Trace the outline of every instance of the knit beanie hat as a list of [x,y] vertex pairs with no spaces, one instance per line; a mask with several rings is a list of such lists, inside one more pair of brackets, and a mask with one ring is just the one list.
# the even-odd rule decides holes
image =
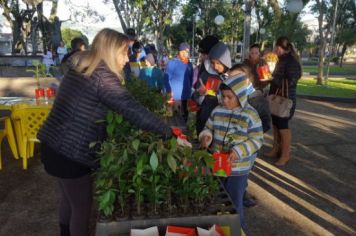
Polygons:
[[134,42],[134,43],[132,47],[133,52],[137,53],[142,51],[142,44],[138,41]]
[[198,50],[200,53],[209,54],[211,48],[219,42],[219,39],[217,37],[210,35],[208,35],[199,42],[198,47],[199,45],[199,50]]
[[184,42],[180,44],[178,50],[181,51],[186,50],[190,50],[190,45],[188,43]]

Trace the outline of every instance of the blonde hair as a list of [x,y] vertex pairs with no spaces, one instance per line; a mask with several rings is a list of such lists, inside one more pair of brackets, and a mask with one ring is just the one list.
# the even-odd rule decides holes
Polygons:
[[121,33],[114,30],[108,28],[104,28],[96,35],[93,41],[91,49],[82,53],[76,53],[73,59],[73,64],[76,65],[75,69],[78,73],[82,73],[83,75],[88,77],[91,76],[94,71],[98,66],[103,61],[109,69],[121,79],[122,78],[121,73],[122,72],[117,63],[118,52],[127,53],[129,42],[129,38],[125,35]]

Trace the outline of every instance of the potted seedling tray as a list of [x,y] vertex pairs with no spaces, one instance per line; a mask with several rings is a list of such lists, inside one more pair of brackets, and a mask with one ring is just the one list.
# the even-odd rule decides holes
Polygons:
[[193,206],[191,211],[185,216],[178,213],[172,216],[156,217],[151,218],[147,215],[142,219],[134,219],[131,215],[127,220],[98,221],[96,224],[96,236],[130,236],[130,229],[145,229],[153,226],[157,226],[161,235],[165,235],[166,227],[170,225],[195,228],[198,227],[209,229],[212,225],[217,224],[223,226],[230,226],[230,236],[240,236],[240,231],[239,216],[230,199],[225,191],[221,186],[220,192],[216,194],[213,201],[209,206],[205,206],[204,210],[201,209],[201,213],[196,213]]

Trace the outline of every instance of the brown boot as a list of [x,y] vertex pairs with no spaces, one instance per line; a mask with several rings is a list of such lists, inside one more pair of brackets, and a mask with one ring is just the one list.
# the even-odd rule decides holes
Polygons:
[[291,140],[292,138],[290,129],[281,129],[283,130],[279,130],[281,139],[281,155],[279,159],[275,164],[277,166],[284,166],[289,162],[290,158],[290,154]]
[[278,128],[275,126],[273,126],[273,145],[271,151],[268,151],[270,152],[264,154],[265,157],[271,158],[275,158],[279,157],[280,153],[280,136]]

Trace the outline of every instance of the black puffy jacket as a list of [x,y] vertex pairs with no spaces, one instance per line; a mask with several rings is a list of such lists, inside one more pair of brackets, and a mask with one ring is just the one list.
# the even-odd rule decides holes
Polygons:
[[273,79],[271,82],[270,90],[269,94],[274,94],[279,87],[279,93],[281,90],[283,81],[286,80],[288,81],[288,94],[290,99],[295,103],[296,97],[296,89],[298,80],[301,78],[302,72],[300,63],[289,53],[279,56],[279,60],[273,73]]
[[62,82],[52,109],[47,119],[37,135],[39,140],[66,157],[90,167],[96,167],[94,160],[96,150],[89,149],[89,144],[94,141],[102,141],[106,136],[106,124],[95,122],[104,119],[109,109],[117,112],[132,124],[142,129],[152,131],[166,137],[171,137],[171,128],[166,124],[156,115],[150,112],[136,101],[122,85],[120,81],[116,75],[107,69],[106,65],[100,65],[89,78],[83,76],[77,73],[73,70],[69,70]]

